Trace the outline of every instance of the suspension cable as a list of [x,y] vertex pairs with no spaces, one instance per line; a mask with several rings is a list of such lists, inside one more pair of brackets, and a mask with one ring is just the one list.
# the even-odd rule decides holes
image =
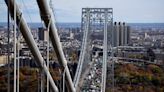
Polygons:
[[27,15],[29,18],[30,19],[30,23],[32,23],[32,19],[30,15],[30,13],[24,1],[25,0],[21,0],[25,9],[27,13]]
[[14,92],[16,92],[16,0],[14,0],[14,19],[13,17],[14,21]]
[[[20,39],[19,35],[20,37],[20,33],[18,32],[17,31],[18,36],[17,37],[17,53],[18,51],[17,56],[17,92],[19,92],[19,78],[20,66],[19,68],[20,64],[20,62],[19,58],[20,60],[19,55],[20,54],[19,51]],[[22,18],[22,13],[19,15],[21,21]],[[19,30],[20,28],[20,23],[19,21],[18,28]]]

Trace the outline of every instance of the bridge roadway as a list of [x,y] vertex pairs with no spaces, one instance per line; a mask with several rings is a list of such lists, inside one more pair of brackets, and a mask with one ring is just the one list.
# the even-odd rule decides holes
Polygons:
[[91,66],[86,70],[85,75],[84,77],[83,75],[83,81],[81,89],[81,92],[100,92],[101,90],[101,85],[102,87],[101,83],[102,79],[101,81],[102,77],[102,60],[103,62],[102,58],[97,58],[93,60],[92,63],[91,62],[89,66]]

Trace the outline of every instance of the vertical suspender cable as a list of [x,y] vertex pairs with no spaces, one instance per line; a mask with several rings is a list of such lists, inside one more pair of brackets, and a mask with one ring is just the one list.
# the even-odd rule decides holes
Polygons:
[[18,35],[17,44],[17,53],[18,51],[17,56],[17,92],[19,92],[19,37]]
[[[41,79],[40,84],[41,88],[41,92],[44,92],[45,84],[44,86],[45,82],[44,84],[45,80],[45,77],[43,69],[41,69],[40,74],[41,78],[40,81]],[[39,49],[43,47],[44,48],[44,43],[45,45],[44,40],[42,40],[42,42],[41,47],[39,44]],[[44,63],[46,62],[42,62],[42,65],[46,64]],[[44,30],[38,30],[41,31],[46,31]],[[43,24],[42,21],[40,22]],[[45,59],[44,55],[43,58]],[[43,26],[41,27],[45,28]],[[44,50],[46,49],[42,49]]]
[[[49,29],[51,20],[50,19],[47,29],[47,33],[48,31],[47,36],[47,68],[49,71]],[[47,76],[47,92],[49,92],[49,80]]]
[[63,92],[65,92],[65,69],[64,67],[63,78]]
[[[16,16],[17,20],[17,25],[20,21],[20,26],[19,30],[20,30],[26,42],[29,47],[29,48],[31,51],[37,63],[40,67],[40,68],[44,70],[44,72],[47,76],[48,78],[49,76],[49,81],[54,92],[59,92],[57,86],[56,86],[52,77],[49,71],[48,70],[46,65],[44,65],[46,64],[42,65],[42,62],[45,62],[38,48],[32,35],[28,26],[27,25],[27,24],[24,18],[22,16],[21,20],[20,17],[18,17],[21,13],[18,7],[16,9],[17,18]],[[13,0],[9,0],[12,1],[10,3],[10,10],[9,8],[11,16],[14,20],[13,16],[14,16],[13,10],[14,12],[14,4]],[[8,2],[7,2],[8,0],[5,0],[5,2],[7,5],[8,7]],[[16,4],[15,5],[16,7]]]
[[[19,36],[20,36],[19,32],[17,32],[18,36],[17,34],[17,46],[16,44],[17,48],[17,92],[19,92],[19,74],[20,70],[19,72],[20,63],[19,58],[20,60],[19,56],[20,52],[19,54],[19,49],[20,41]],[[20,22],[18,25],[18,29],[20,26]],[[21,18],[21,15],[20,16]]]
[[[20,63],[19,58],[20,60],[19,55],[20,54],[19,51],[20,46],[19,48],[20,42],[20,36],[19,38],[20,34],[18,31],[17,42],[17,92],[19,92],[19,74],[20,70],[19,72]],[[18,29],[20,25],[20,24],[19,22]],[[20,16],[21,18],[21,15]]]
[[[41,92],[44,92],[44,86],[45,78],[43,69],[42,68],[40,72],[41,74]],[[46,64],[44,63],[44,61],[42,65]]]
[[[56,26],[54,24],[55,21],[50,16],[52,16],[52,11],[51,13],[50,8],[47,2],[47,0],[37,0],[38,5],[40,10],[40,14],[42,19],[44,22],[47,28],[49,21],[49,20],[53,21],[50,23],[49,34],[50,38],[52,42],[52,44],[54,48],[58,59],[60,64],[65,68],[66,68],[66,77],[68,82],[68,86],[70,87],[71,92],[75,92],[75,90],[72,80],[69,69],[67,65],[67,61],[64,55],[64,54],[60,41],[57,31]],[[50,19],[48,18],[50,17]]]
[[7,56],[8,64],[8,91],[6,92],[10,92],[10,17],[9,10],[10,4],[10,0],[8,0],[9,5],[8,10],[7,14],[8,12],[8,44],[7,48],[8,58]]
[[16,92],[16,0],[14,0],[14,92]]
[[[115,62],[113,58],[114,58],[114,53],[113,46],[111,50],[112,60],[112,75],[113,73],[112,78],[112,92],[114,92],[115,81],[114,76],[114,69],[115,65],[114,67],[115,63]],[[111,28],[112,32],[114,31],[113,26],[113,13],[112,14],[112,19],[111,24],[112,24]],[[112,35],[112,39],[114,39],[114,35]],[[111,43],[114,44],[114,43],[115,42]],[[113,9],[112,11],[113,12]]]
[[104,31],[104,35],[103,48],[103,59],[102,72],[102,83],[101,92],[105,92],[106,84],[106,73],[107,69],[106,71],[107,65],[106,66],[107,60],[107,28],[108,24],[107,21],[108,23],[107,11],[105,11],[105,18]]

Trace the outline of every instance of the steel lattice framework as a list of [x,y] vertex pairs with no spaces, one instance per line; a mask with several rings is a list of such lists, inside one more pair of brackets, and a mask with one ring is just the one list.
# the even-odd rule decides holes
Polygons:
[[113,19],[113,9],[111,8],[83,8],[82,10],[82,14],[81,29],[83,32],[83,40],[81,50],[80,56],[76,73],[74,80],[75,88],[78,89],[78,83],[80,79],[80,77],[87,67],[89,63],[92,59],[91,58],[91,50],[92,46],[91,35],[95,30],[99,30],[104,31],[104,37],[102,45],[103,45],[103,55],[102,76],[101,92],[105,92],[106,78],[107,66],[106,62],[107,64],[108,57],[107,52],[108,52],[110,48],[109,48],[111,43],[109,39],[113,39],[111,38]]

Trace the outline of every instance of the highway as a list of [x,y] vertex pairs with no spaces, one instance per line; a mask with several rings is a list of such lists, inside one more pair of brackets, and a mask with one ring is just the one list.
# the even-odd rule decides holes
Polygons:
[[101,85],[102,71],[102,58],[96,58],[98,59],[94,59],[92,62],[92,65],[90,67],[92,68],[88,69],[87,68],[87,72],[89,70],[88,74],[85,76],[83,84],[81,90],[81,92],[100,92],[101,90]]

